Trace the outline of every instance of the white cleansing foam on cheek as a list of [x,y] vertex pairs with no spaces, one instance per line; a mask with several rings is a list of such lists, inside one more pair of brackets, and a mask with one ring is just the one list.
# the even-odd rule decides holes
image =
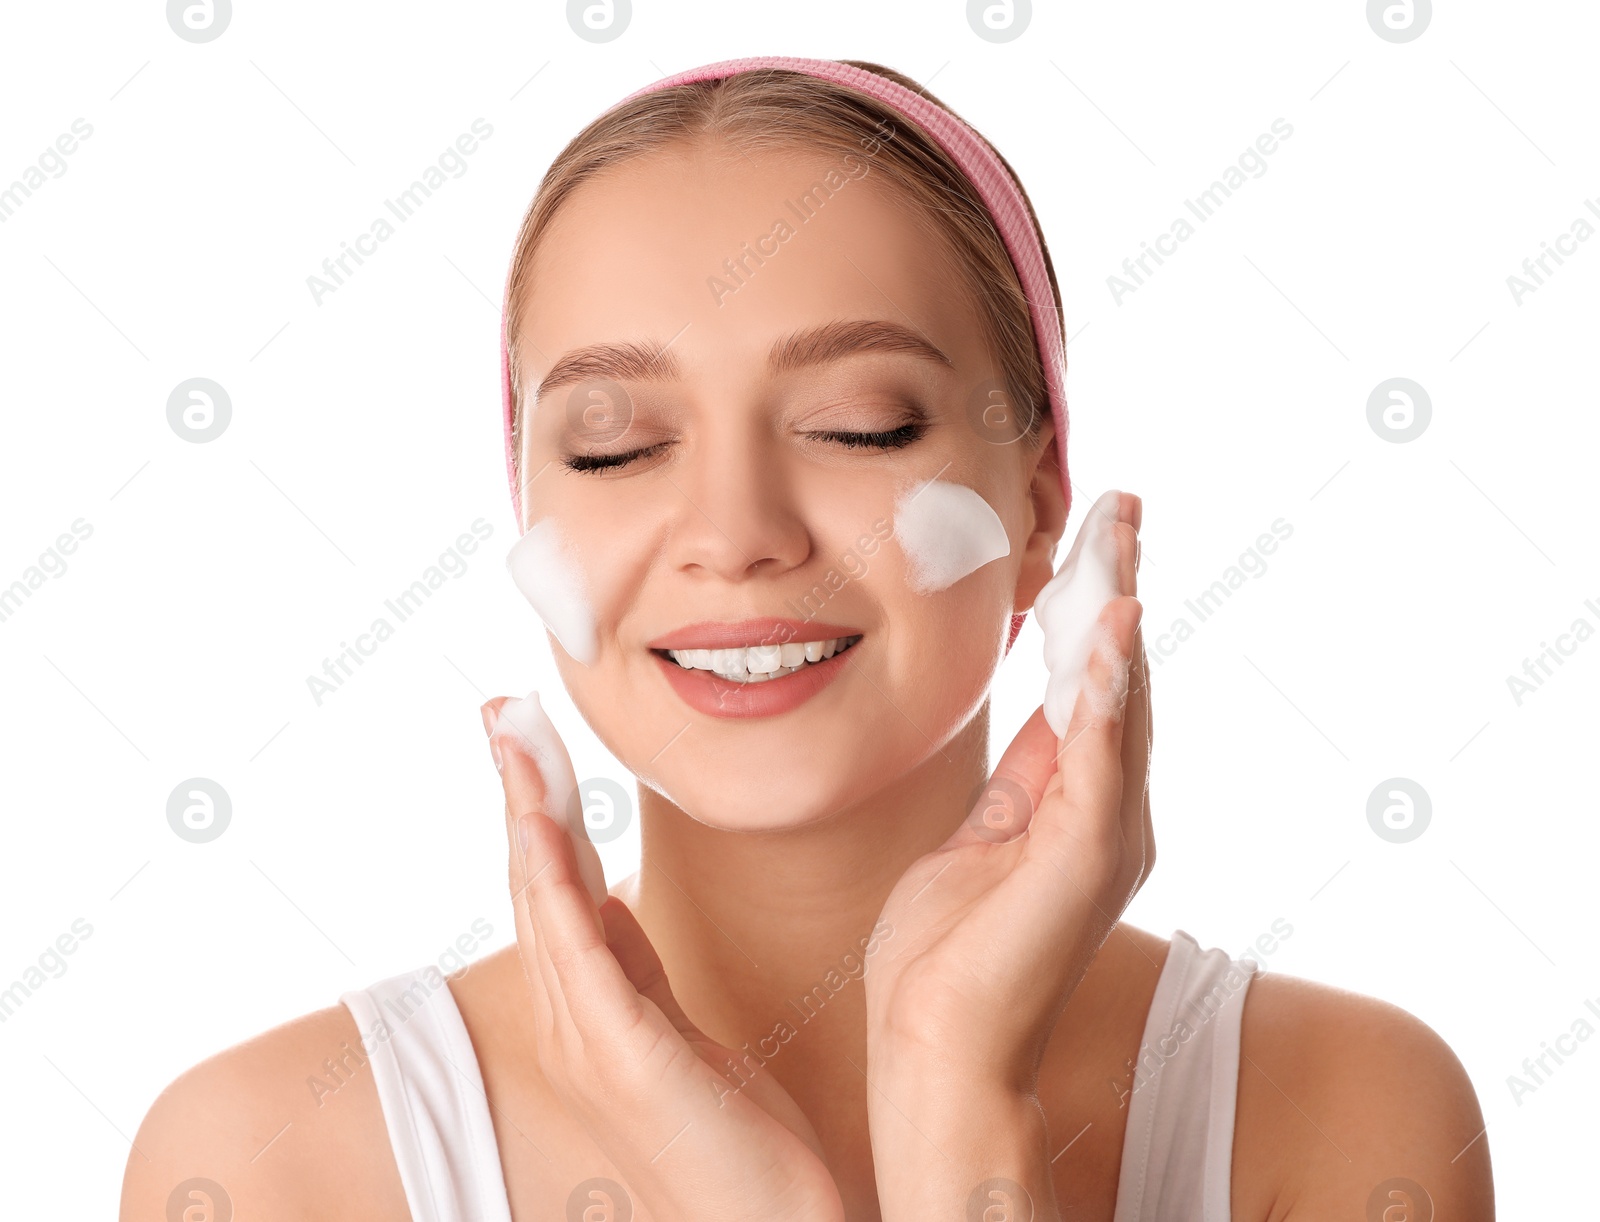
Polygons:
[[959,484],[934,480],[910,488],[897,499],[894,517],[894,532],[907,559],[907,581],[916,592],[925,594],[943,590],[990,562],[1010,554],[1010,540],[1003,523],[991,505],[972,488]]
[[511,738],[538,766],[545,788],[545,812],[567,829],[574,846],[580,874],[596,907],[603,904],[608,894],[599,855],[589,838],[578,799],[574,769],[564,744],[541,705],[537,692],[532,692],[524,699],[507,701],[502,707],[490,737],[502,739]]
[[574,549],[554,518],[545,518],[532,525],[511,548],[506,563],[514,582],[567,653],[583,665],[592,665],[598,654],[595,615],[587,595],[587,586]]
[[1097,648],[1113,668],[1111,690],[1090,704],[1095,717],[1106,716],[1127,692],[1127,665],[1109,631],[1097,623],[1101,611],[1120,594],[1117,578],[1117,547],[1113,529],[1116,523],[1120,493],[1114,490],[1105,493],[1093,504],[1065,561],[1036,598],[1034,608],[1044,636],[1044,658],[1049,674],[1044,702],[1045,718],[1059,739],[1065,734],[1092,654]]

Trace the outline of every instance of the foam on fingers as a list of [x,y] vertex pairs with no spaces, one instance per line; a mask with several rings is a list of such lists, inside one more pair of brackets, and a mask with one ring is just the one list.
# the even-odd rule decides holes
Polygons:
[[1087,692],[1090,714],[1095,721],[1120,720],[1124,712],[1130,685],[1131,657],[1124,654],[1113,632],[1105,624],[1097,622],[1097,632],[1092,653],[1107,669],[1105,685],[1087,683]]
[[1044,703],[1045,718],[1059,739],[1066,733],[1079,692],[1084,688],[1090,655],[1097,651],[1111,664],[1113,683],[1107,693],[1090,693],[1091,707],[1098,718],[1125,701],[1128,683],[1128,659],[1124,657],[1108,629],[1099,623],[1100,612],[1120,595],[1115,529],[1121,492],[1114,490],[1103,493],[1091,507],[1065,560],[1035,600],[1034,609],[1044,635],[1044,661],[1049,672]]
[[538,768],[545,787],[544,813],[566,829],[573,843],[579,871],[597,909],[608,896],[602,865],[585,827],[573,765],[564,744],[544,710],[536,690],[523,699],[510,699],[502,706],[491,733],[491,738],[506,741],[529,757]]

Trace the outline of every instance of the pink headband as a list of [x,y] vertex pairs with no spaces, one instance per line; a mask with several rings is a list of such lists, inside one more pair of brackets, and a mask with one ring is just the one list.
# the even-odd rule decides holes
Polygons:
[[[885,77],[837,61],[778,56],[765,56],[717,62],[669,76],[629,94],[620,105],[648,93],[682,84],[723,78],[756,69],[781,69],[803,73],[852,88],[891,107],[917,125],[951,157],[973,183],[991,215],[1009,253],[1028,303],[1054,418],[1057,452],[1066,505],[1070,513],[1072,490],[1066,460],[1067,418],[1065,395],[1065,354],[1060,329],[1053,320],[1054,303],[1043,252],[1023,197],[1003,163],[976,132],[941,106]],[[501,323],[501,356],[503,416],[508,478],[520,530],[521,506],[512,436],[513,402],[507,330],[509,273]],[[1007,649],[1014,643],[1026,615],[1014,613]]]

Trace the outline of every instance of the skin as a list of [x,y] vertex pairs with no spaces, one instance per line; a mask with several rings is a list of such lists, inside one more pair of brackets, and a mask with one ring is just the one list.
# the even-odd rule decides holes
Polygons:
[[[1062,749],[1036,712],[995,767],[1029,794],[1027,833],[997,845],[972,833],[969,800],[989,773],[987,688],[1002,657],[1009,612],[1027,608],[1049,577],[1065,521],[1053,445],[982,445],[967,425],[968,394],[999,371],[981,343],[975,305],[929,230],[871,177],[851,182],[720,307],[704,281],[836,160],[795,151],[742,154],[704,143],[630,162],[581,187],[543,243],[523,327],[534,386],[565,352],[600,342],[671,341],[676,377],[625,380],[629,427],[618,437],[573,428],[565,386],[544,397],[525,430],[525,524],[553,513],[585,556],[597,611],[599,658],[584,668],[551,641],[562,679],[590,729],[639,777],[644,862],[597,914],[579,889],[568,844],[538,812],[541,781],[514,749],[500,751],[517,940],[450,980],[483,1072],[514,1219],[559,1217],[572,1186],[593,1175],[629,1180],[642,1218],[725,1216],[753,1194],[769,1217],[960,1217],[970,1186],[995,1174],[1027,1185],[1040,1218],[1112,1216],[1127,1112],[1116,1086],[1135,1057],[1168,942],[1115,919],[1155,863],[1146,783],[1151,724],[1136,595],[1137,497],[1122,498],[1120,598],[1103,617],[1135,664],[1125,715],[1090,724],[1083,703]],[[1362,1218],[1375,1185],[1402,1174],[1427,1188],[1438,1217],[1493,1218],[1487,1138],[1471,1083],[1450,1048],[1421,1021],[1379,1000],[1271,973],[1256,977],[1244,1004],[1231,1194],[1236,1219]],[[359,1037],[346,1009],[334,1005],[267,1032],[187,1070],[151,1106],[127,1163],[122,1218],[159,1217],[176,1182],[203,1174],[226,1185],[240,1217],[399,1219],[408,1215],[369,1069],[318,1104],[304,1080]],[[839,680],[791,715],[733,722],[689,714],[661,677],[644,643],[687,622],[779,613],[884,517],[905,482],[937,477],[978,489],[1006,523],[1012,552],[934,596],[912,595],[892,541],[830,603],[824,617],[864,634]],[[758,1041],[883,919],[895,927],[854,980],[772,1057],[750,1086],[652,1163],[658,1131],[714,1090],[719,1052]],[[912,328],[950,358],[946,364],[876,349],[772,376],[767,349],[798,330],[841,320],[883,320]],[[911,402],[928,414],[928,431],[904,449],[849,448],[818,432],[892,430]],[[660,443],[654,455],[598,475],[563,467],[571,453],[621,453]],[[522,814],[534,817],[525,851],[515,835]]]

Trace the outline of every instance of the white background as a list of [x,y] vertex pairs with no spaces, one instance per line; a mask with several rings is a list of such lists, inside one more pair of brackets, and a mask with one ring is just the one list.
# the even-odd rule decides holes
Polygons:
[[[766,53],[876,60],[915,76],[993,140],[1022,176],[1050,241],[1068,317],[1074,531],[1096,492],[1116,485],[1145,500],[1143,598],[1151,641],[1280,517],[1293,535],[1155,671],[1157,869],[1127,919],[1239,953],[1281,917],[1293,925],[1268,967],[1379,996],[1418,1014],[1454,1047],[1477,1085],[1506,1216],[1544,1216],[1589,1200],[1600,1040],[1591,1040],[1519,1105],[1506,1079],[1600,1001],[1593,929],[1597,641],[1588,641],[1519,706],[1506,679],[1580,617],[1600,629],[1591,475],[1597,439],[1592,351],[1600,241],[1588,241],[1519,305],[1506,281],[1600,197],[1591,76],[1600,15],[1588,4],[1450,4],[1409,44],[1378,38],[1359,2],[1048,6],[1014,42],[979,39],[959,3],[639,4],[623,37],[597,46],[575,36],[560,5],[239,4],[224,35],[199,46],[175,36],[159,3],[8,6],[0,39],[0,184],[14,179],[80,117],[94,132],[0,227],[5,419],[0,455],[0,586],[19,578],[76,518],[94,533],[0,628],[5,780],[0,988],[18,978],[79,917],[94,933],[0,1028],[0,1155],[12,1214],[38,1213],[70,1192],[84,1217],[113,1210],[130,1139],[158,1090],[199,1059],[375,979],[434,960],[480,916],[511,937],[499,793],[476,708],[487,695],[543,690],[583,775],[625,777],[565,701],[536,622],[501,567],[514,536],[498,424],[497,305],[518,221],[548,161],[585,122],[635,87],[703,61]],[[305,681],[479,517],[494,529],[488,544],[320,708]],[[345,285],[316,305],[305,281],[481,116],[494,135]],[[1191,239],[1120,305],[1106,283],[1280,117],[1294,133]],[[1040,638],[1031,618],[995,689],[997,751],[1043,695]],[[165,821],[173,787],[199,775],[232,796],[232,824],[211,844],[185,843]],[[225,386],[234,414],[217,440],[194,445],[168,427],[167,395],[192,376]],[[1418,840],[1390,844],[1367,824],[1367,795],[1396,775],[1430,794],[1433,821]],[[1367,395],[1391,376],[1426,387],[1433,418],[1417,440],[1397,445],[1368,425]],[[611,877],[634,869],[636,830],[604,853]]]

